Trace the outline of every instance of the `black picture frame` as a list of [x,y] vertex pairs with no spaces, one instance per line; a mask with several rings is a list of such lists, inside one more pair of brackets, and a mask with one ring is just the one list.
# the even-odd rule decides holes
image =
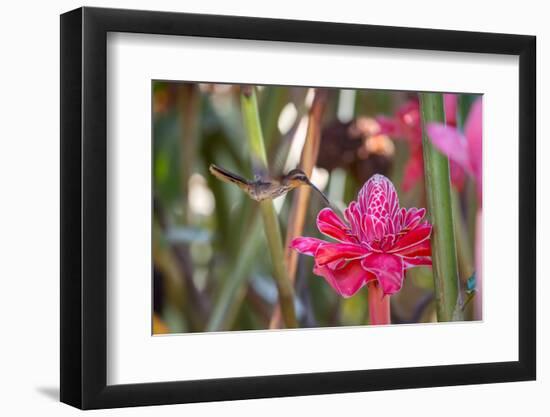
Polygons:
[[[536,224],[536,38],[532,36],[334,23],[96,8],[85,7],[61,15],[61,370],[61,401],[83,409],[103,408],[320,394],[532,380],[536,378]],[[108,32],[121,32],[362,46],[500,54],[519,56],[519,240],[519,361],[507,362],[318,373],[119,385],[107,386],[107,304],[107,182],[106,41]]]

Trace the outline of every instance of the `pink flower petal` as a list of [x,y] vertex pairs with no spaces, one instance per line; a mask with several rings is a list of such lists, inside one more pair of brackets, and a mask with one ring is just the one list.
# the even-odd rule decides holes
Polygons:
[[376,219],[374,221],[374,231],[375,239],[378,240],[382,240],[386,233],[385,223],[380,220]]
[[432,227],[428,222],[426,222],[409,231],[398,240],[394,247],[390,252],[400,253],[413,247],[421,243],[429,238],[431,233]]
[[431,256],[416,256],[418,257],[406,258],[408,257],[403,257],[404,268],[407,269],[418,266],[431,266],[432,264]]
[[385,295],[389,295],[394,294],[400,290],[403,284],[404,272],[404,266],[403,261],[399,256],[388,254],[380,254],[374,253],[364,258],[361,262],[363,268],[375,275]]
[[412,99],[399,108],[396,114],[397,121],[399,120],[403,134],[411,145],[420,145],[422,141],[422,137],[420,109],[420,105],[418,99]]
[[452,184],[456,187],[458,191],[462,191],[464,186],[465,178],[465,172],[463,168],[455,162],[451,160],[450,163],[450,173]]
[[352,232],[356,237],[360,238],[361,232],[361,214],[359,210],[358,205],[354,200],[349,205],[345,210],[344,215],[345,219],[347,220],[351,227]]
[[402,228],[405,229],[411,230],[417,227],[425,215],[426,210],[422,208],[420,209],[413,207],[414,208],[407,209],[405,213],[405,217],[403,219],[402,224]]
[[423,157],[421,147],[420,152],[412,151],[408,160],[405,166],[404,171],[402,184],[402,188],[404,192],[408,192],[422,179],[424,174],[424,170]]
[[375,239],[376,238],[375,231],[375,225],[376,221],[375,220],[372,216],[368,215],[363,215],[361,224],[361,228],[363,240],[369,242]]
[[419,243],[411,246],[407,248],[401,250],[396,254],[402,257],[417,257],[421,256],[430,257],[431,255],[431,244],[429,239],[425,239]]
[[481,197],[482,191],[482,98],[479,98],[473,103],[465,124],[465,133],[470,151],[470,161],[477,185],[479,197]]
[[290,248],[294,249],[303,254],[311,256],[314,256],[318,249],[320,245],[327,243],[322,240],[314,238],[306,237],[299,237],[294,239],[293,239],[290,245]]
[[342,268],[332,268],[329,266],[317,266],[313,269],[315,274],[324,277],[331,287],[340,295],[346,298],[353,296],[356,293],[369,281],[376,278],[372,274],[362,268],[360,260],[356,260],[346,263]]
[[384,176],[379,174],[374,174],[360,190],[357,199],[360,211],[364,214],[368,214],[380,219],[389,217],[391,218],[399,209],[399,200],[394,185],[389,179]]
[[369,255],[367,249],[359,245],[350,243],[325,243],[319,246],[315,254],[315,262],[319,267],[341,259],[348,260],[357,259]]
[[397,137],[401,134],[399,125],[394,119],[383,116],[377,116],[376,119],[379,125],[379,130],[378,134],[385,134],[393,137]]
[[317,217],[317,226],[321,233],[325,234],[327,236],[342,242],[354,241],[355,240],[350,238],[350,232],[349,228],[334,212],[331,208],[325,208],[320,211]]
[[468,144],[465,137],[455,128],[449,127],[439,123],[428,123],[426,128],[429,137],[436,148],[450,159],[454,161],[470,173],[472,169],[470,159]]
[[446,124],[452,126],[457,126],[457,114],[458,94],[453,94],[447,93],[443,94],[444,102],[444,108],[445,112]]

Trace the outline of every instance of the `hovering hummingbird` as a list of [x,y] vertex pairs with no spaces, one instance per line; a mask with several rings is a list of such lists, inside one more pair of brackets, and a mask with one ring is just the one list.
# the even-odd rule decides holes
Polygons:
[[254,181],[250,181],[240,176],[211,163],[209,170],[214,176],[222,181],[235,184],[250,196],[253,200],[260,201],[268,199],[273,199],[282,195],[293,189],[303,185],[309,186],[319,193],[327,205],[331,206],[330,202],[323,192],[316,187],[302,170],[298,169],[294,169],[279,178],[266,178],[256,177]]

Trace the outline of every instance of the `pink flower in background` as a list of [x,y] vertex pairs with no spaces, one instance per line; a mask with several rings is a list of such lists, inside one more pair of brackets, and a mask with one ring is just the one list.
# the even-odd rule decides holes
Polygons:
[[378,116],[377,120],[380,126],[380,133],[385,134],[395,139],[403,139],[407,141],[409,148],[409,159],[405,166],[404,171],[402,187],[405,192],[409,191],[419,181],[423,179],[423,163],[422,136],[420,112],[419,102],[415,99],[411,99],[397,109],[393,117]]
[[457,113],[458,99],[458,95],[454,94],[443,94],[444,105],[446,124],[449,126],[457,126]]
[[460,166],[468,173],[474,177],[477,185],[478,194],[481,203],[482,189],[482,99],[478,98],[472,105],[465,123],[464,133],[460,132],[457,128],[438,123],[429,123],[426,128],[431,141],[438,150],[443,153],[453,162]]
[[427,221],[423,221],[425,209],[409,208],[401,208],[396,191],[391,181],[382,175],[376,174],[361,188],[356,201],[352,201],[345,211],[345,221],[341,219],[329,208],[325,208],[318,214],[317,225],[321,233],[337,241],[329,242],[319,239],[307,237],[297,237],[291,243],[291,247],[303,254],[315,257],[314,273],[325,278],[335,291],[343,297],[350,297],[370,281],[377,281],[384,295],[394,294],[401,289],[405,271],[410,268],[422,265],[432,265],[431,256],[430,237],[432,226]]
[[[407,141],[409,148],[409,159],[405,166],[402,185],[403,191],[407,192],[417,184],[417,182],[422,180],[424,175],[420,105],[418,99],[411,99],[400,107],[396,112],[392,118],[378,115],[377,120],[380,126],[380,133],[385,134],[395,139],[403,139]],[[447,125],[456,126],[457,100],[457,94],[444,94],[444,102]],[[451,177],[454,185],[460,190],[464,183],[464,172],[460,167],[451,162]]]

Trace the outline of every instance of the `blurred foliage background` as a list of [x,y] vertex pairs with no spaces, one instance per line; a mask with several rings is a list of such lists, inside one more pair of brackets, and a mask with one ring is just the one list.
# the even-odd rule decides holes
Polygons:
[[[209,173],[208,166],[214,163],[247,178],[253,178],[248,144],[243,126],[239,97],[240,86],[154,81],[152,85],[154,217],[153,222],[153,334],[190,332],[265,329],[270,327],[277,302],[277,289],[272,276],[272,267],[257,203],[236,187],[220,182]],[[407,169],[414,155],[414,144],[405,137],[396,137],[381,133],[379,117],[400,118],[399,110],[418,99],[415,93],[368,90],[323,89],[326,94],[325,105],[318,121],[321,134],[319,151],[311,179],[341,211],[356,195],[361,186],[375,173],[385,174],[396,185],[402,207],[425,207],[424,178],[407,185]],[[308,116],[316,89],[299,87],[256,86],[260,117],[271,174],[280,175],[298,166],[308,127]],[[300,327],[348,326],[368,323],[366,288],[347,300],[338,296],[321,277],[313,275],[313,257],[299,256],[296,269],[295,308]],[[408,271],[403,288],[391,301],[392,323],[435,322],[433,282],[431,268],[420,267]],[[472,291],[474,231],[475,194],[471,179],[467,177],[456,188],[459,223],[463,233],[459,257],[459,273],[465,297]],[[303,235],[321,237],[315,225],[316,214],[325,206],[316,194],[312,194],[307,207]],[[274,200],[283,236],[287,228],[293,191]],[[471,303],[464,306],[465,319],[472,319]],[[458,102],[467,107],[473,96],[464,96]]]

